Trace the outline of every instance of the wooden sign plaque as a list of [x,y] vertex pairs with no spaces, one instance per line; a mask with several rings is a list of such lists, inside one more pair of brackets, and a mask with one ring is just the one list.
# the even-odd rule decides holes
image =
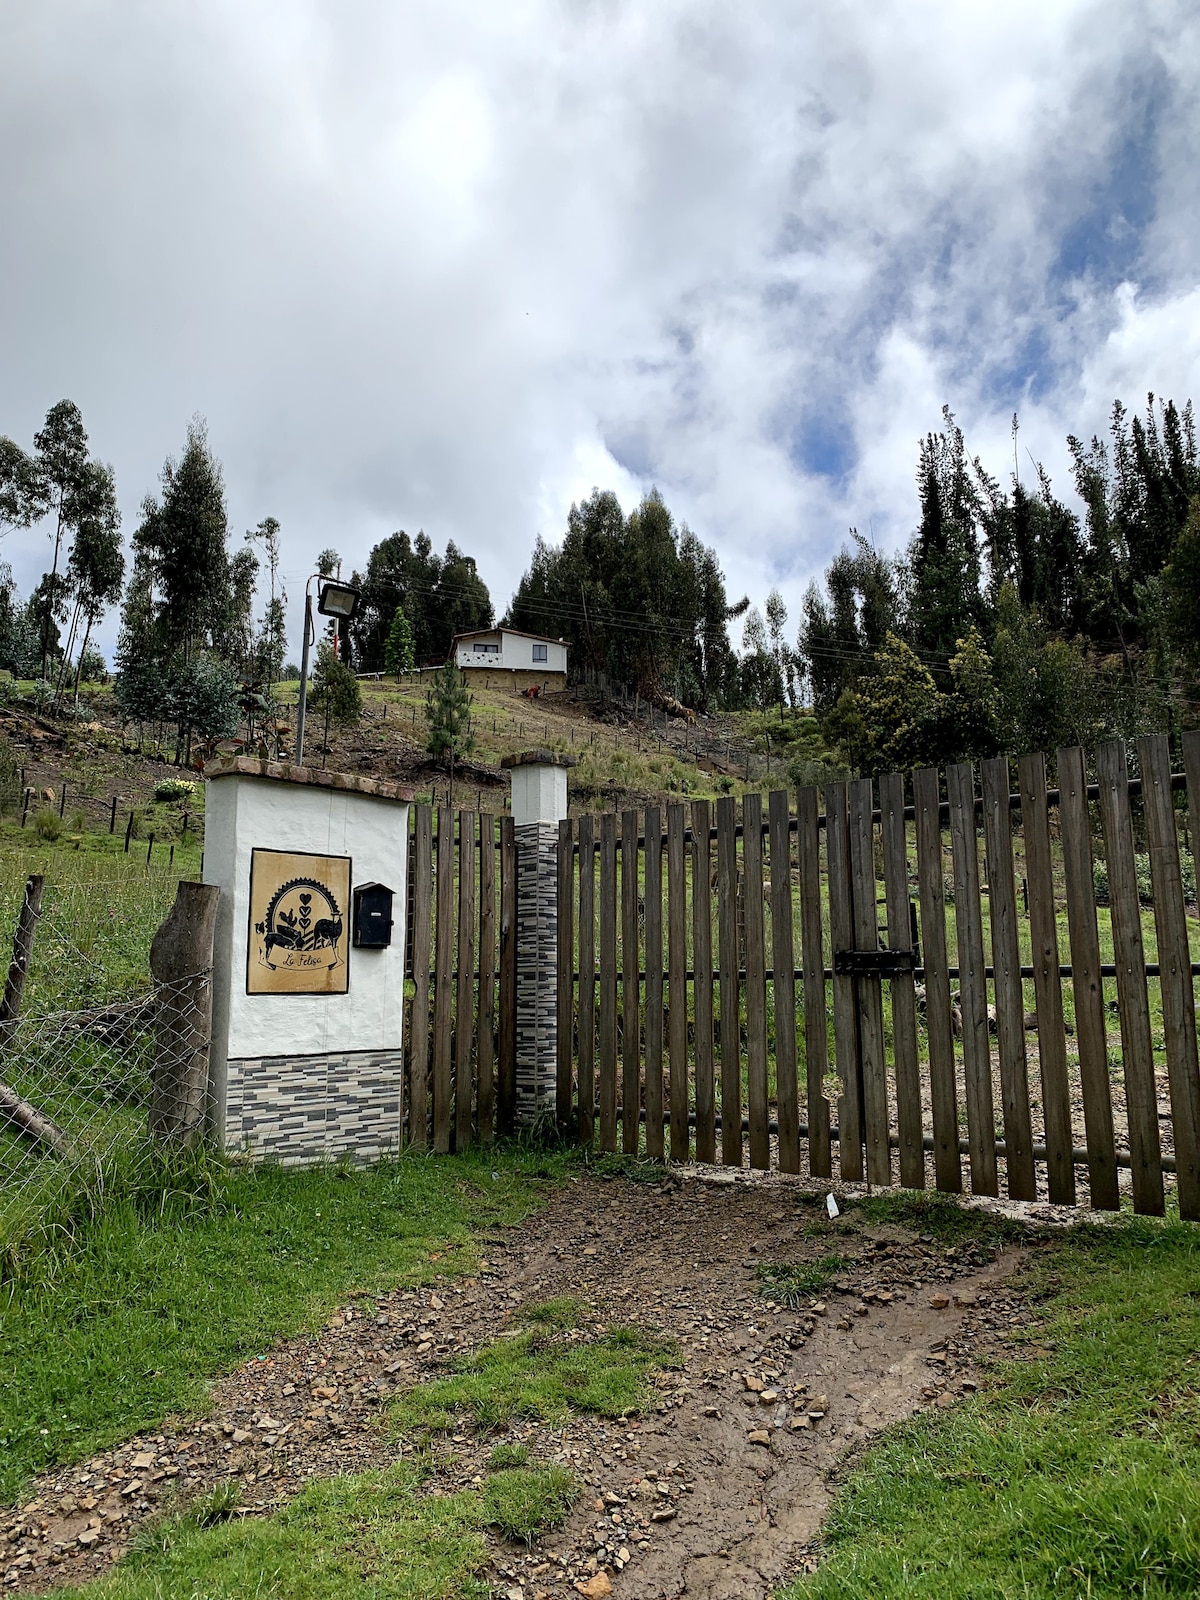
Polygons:
[[349,985],[350,907],[352,858],[254,848],[251,860],[249,929],[246,990],[248,994],[347,994]]

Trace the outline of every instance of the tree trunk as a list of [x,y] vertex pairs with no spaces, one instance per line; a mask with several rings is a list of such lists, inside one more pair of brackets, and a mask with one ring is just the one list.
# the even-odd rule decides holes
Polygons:
[[92,618],[90,612],[87,617],[87,621],[83,643],[81,648],[74,679],[73,706],[78,707],[80,685],[83,661],[90,641],[90,632],[92,624]]
[[156,1014],[154,1066],[149,1125],[152,1136],[189,1147],[202,1140],[206,1116],[212,1001],[212,957],[216,915],[220,894],[218,886],[180,881],[174,906],[154,937],[150,955],[151,973],[161,987]]

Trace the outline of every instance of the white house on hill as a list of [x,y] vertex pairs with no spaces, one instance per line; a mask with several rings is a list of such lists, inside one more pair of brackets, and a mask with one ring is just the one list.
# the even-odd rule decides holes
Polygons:
[[535,683],[543,690],[565,688],[567,679],[567,645],[562,641],[529,634],[507,628],[499,627],[457,635],[453,641],[456,664],[470,677],[487,678],[496,688],[503,682],[511,683],[513,689],[524,689]]

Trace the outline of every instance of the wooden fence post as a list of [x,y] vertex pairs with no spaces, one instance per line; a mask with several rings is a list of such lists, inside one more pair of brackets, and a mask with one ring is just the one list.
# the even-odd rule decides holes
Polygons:
[[150,951],[150,971],[162,992],[158,995],[155,1020],[155,1048],[149,1124],[151,1135],[162,1140],[190,1147],[203,1137],[208,1087],[209,1051],[211,1035],[213,942],[220,890],[217,886],[181,880],[171,912],[155,934]]

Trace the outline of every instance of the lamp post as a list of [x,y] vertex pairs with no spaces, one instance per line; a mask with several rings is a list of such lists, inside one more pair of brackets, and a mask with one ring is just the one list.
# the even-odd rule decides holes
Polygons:
[[310,647],[315,636],[311,587],[313,580],[320,583],[316,608],[320,614],[340,620],[350,621],[356,613],[361,597],[361,591],[354,586],[319,574],[313,574],[306,583],[304,624],[299,701],[297,720],[295,761],[298,766],[303,764],[305,725]]

